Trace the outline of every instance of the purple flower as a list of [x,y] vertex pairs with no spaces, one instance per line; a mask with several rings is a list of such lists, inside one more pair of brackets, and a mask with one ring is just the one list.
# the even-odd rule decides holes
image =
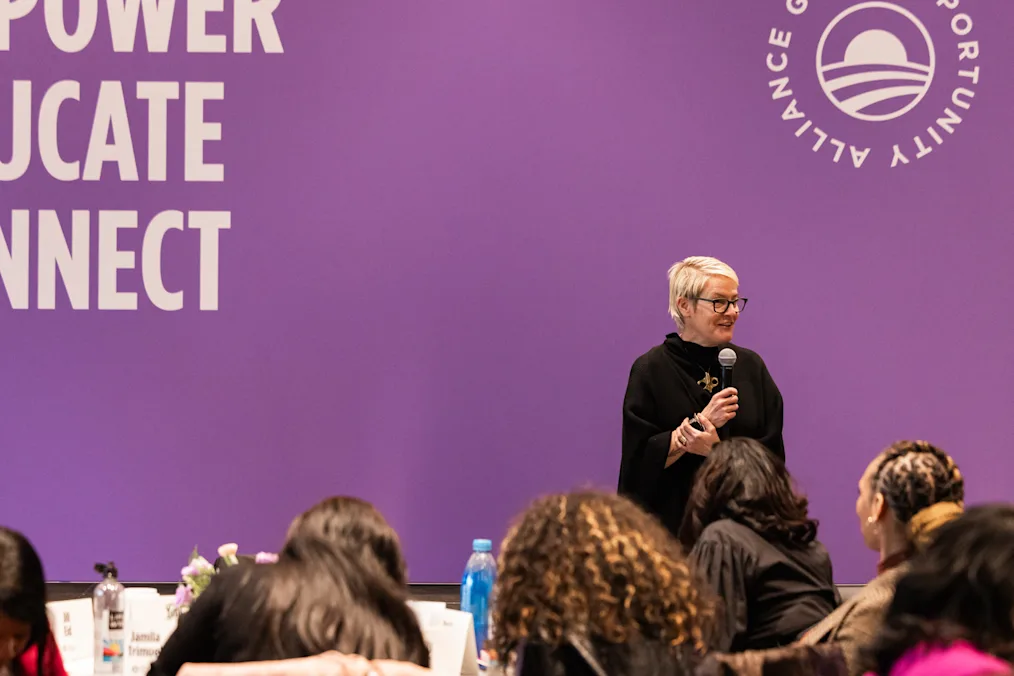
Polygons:
[[191,589],[185,585],[179,585],[176,590],[175,599],[175,605],[178,607],[187,606],[193,601],[193,595]]
[[181,577],[192,577],[197,575],[198,571],[196,567],[192,564],[185,567],[181,570]]
[[263,552],[259,552],[254,559],[257,564],[272,564],[278,562],[278,555],[273,553]]

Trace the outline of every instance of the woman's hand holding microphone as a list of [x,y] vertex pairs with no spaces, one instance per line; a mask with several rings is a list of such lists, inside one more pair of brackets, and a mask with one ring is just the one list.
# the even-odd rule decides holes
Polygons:
[[722,428],[731,420],[735,417],[739,407],[738,402],[738,391],[734,388],[727,388],[715,394],[709,403],[702,412],[701,416],[709,419],[716,428]]

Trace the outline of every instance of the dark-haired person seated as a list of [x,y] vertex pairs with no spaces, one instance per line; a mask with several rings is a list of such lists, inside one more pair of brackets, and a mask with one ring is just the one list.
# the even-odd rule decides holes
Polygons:
[[717,444],[696,474],[680,539],[689,550],[691,563],[722,600],[718,635],[711,648],[726,653],[771,648],[793,643],[805,630],[833,611],[840,601],[826,549],[816,540],[817,523],[808,516],[806,498],[796,492],[783,461],[754,439],[736,438]]
[[[293,519],[286,535],[286,541],[294,538],[315,539],[330,543],[355,557],[368,556],[376,560],[397,584],[407,587],[408,581],[407,570],[398,535],[374,505],[362,499],[349,496],[334,496],[322,500]],[[237,558],[241,564],[255,564],[256,556],[242,555]],[[217,572],[229,567],[220,556],[213,564]]]
[[613,494],[583,492],[545,497],[535,502],[510,530],[502,546],[493,612],[494,636],[491,642],[499,662],[507,666],[509,675],[525,676],[688,676],[706,647],[713,622],[711,599],[699,590],[679,546],[662,524],[628,499]]
[[46,611],[46,585],[44,571],[40,558],[28,539],[17,531],[0,526],[0,674],[10,674],[14,676],[67,676],[61,656],[51,631]]
[[407,588],[408,580],[407,569],[398,535],[374,505],[362,499],[348,496],[334,496],[323,500],[297,516],[291,523],[287,533],[287,539],[315,539],[328,542],[348,553],[353,559],[370,558],[379,563],[386,574],[398,585]]
[[1006,504],[972,507],[962,516],[940,527],[926,549],[910,560],[908,572],[899,581],[877,638],[863,656],[875,675],[882,676],[982,676],[1009,675],[1014,657],[1014,507]]
[[414,612],[408,607],[405,567],[396,535],[380,514],[369,504],[353,498],[332,498],[321,503],[294,520],[288,539],[275,564],[230,567],[219,573],[182,619],[149,671],[150,676],[174,676],[185,663],[259,662],[307,657],[333,651],[376,659],[398,660],[428,666],[429,654]]

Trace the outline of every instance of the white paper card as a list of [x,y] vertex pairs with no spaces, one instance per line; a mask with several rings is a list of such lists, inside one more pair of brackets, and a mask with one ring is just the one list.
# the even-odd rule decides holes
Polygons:
[[430,650],[431,669],[435,674],[446,675],[460,674],[464,676],[477,676],[479,672],[478,659],[472,614],[456,610],[447,609],[444,604],[415,602],[411,604],[418,617],[423,636]]
[[125,602],[125,636],[124,676],[143,676],[148,673],[150,665],[158,656],[163,645],[176,627],[178,615],[174,596],[162,596],[147,594],[127,595]]
[[65,665],[73,663],[89,664],[93,669],[94,651],[94,621],[92,599],[76,599],[65,601],[47,603],[47,612],[54,637]]
[[445,610],[447,606],[446,602],[424,601],[419,601],[411,600],[406,603],[416,612],[416,614],[421,618],[423,614],[429,613],[438,610]]
[[94,659],[83,659],[85,660],[64,661],[65,670],[69,676],[94,676],[95,670],[95,664]]

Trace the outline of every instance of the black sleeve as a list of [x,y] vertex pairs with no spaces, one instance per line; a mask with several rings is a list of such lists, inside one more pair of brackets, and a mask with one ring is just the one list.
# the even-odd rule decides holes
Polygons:
[[842,604],[842,599],[840,591],[834,581],[833,563],[830,556],[825,549],[826,561],[826,575],[825,579],[833,591],[833,595],[832,602],[835,609]]
[[650,387],[648,368],[642,363],[636,361],[631,370],[623,404],[622,441],[622,455],[618,486],[618,492],[632,497],[643,504],[650,504],[654,497],[659,477],[664,468],[669,452],[672,430],[662,429],[658,423],[656,402]]
[[783,427],[784,415],[782,395],[766,367],[762,362],[762,386],[764,395],[764,428],[763,437],[758,440],[766,447],[783,460],[785,459],[785,452],[783,436]]
[[214,661],[216,650],[216,636],[224,605],[228,592],[221,576],[216,576],[201,595],[192,604],[189,612],[181,615],[176,629],[170,636],[150,668],[147,676],[175,676],[185,663],[209,663]]
[[732,650],[736,637],[744,635],[748,628],[747,583],[753,574],[753,558],[727,536],[706,530],[689,554],[690,563],[704,583],[714,592],[720,601],[717,632],[710,645],[713,650],[724,652]]

